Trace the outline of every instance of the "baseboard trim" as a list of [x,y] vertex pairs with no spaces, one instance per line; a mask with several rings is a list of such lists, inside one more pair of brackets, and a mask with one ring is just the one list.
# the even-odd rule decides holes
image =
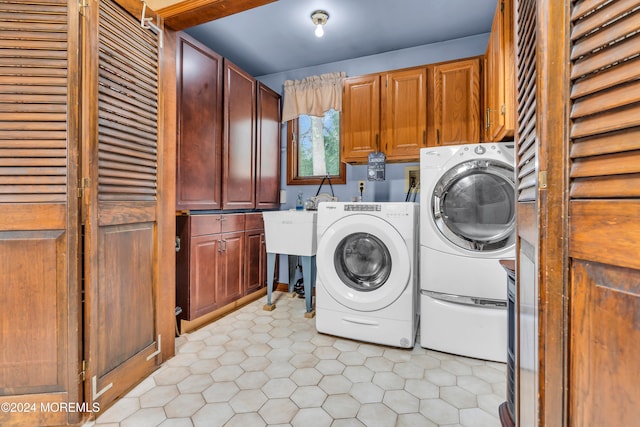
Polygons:
[[[194,331],[214,321],[219,319],[240,308],[265,296],[267,292],[266,287],[241,298],[220,308],[198,318],[190,321],[184,320],[180,320],[179,331],[180,335]],[[275,288],[276,291],[288,292],[288,285],[283,283],[278,283]]]

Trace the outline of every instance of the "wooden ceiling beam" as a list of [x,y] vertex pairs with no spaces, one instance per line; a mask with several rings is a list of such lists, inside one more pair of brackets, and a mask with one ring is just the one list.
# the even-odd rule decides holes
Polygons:
[[240,12],[271,3],[278,0],[186,0],[160,9],[156,11],[164,20],[165,26],[177,31],[183,30],[188,28],[214,20]]

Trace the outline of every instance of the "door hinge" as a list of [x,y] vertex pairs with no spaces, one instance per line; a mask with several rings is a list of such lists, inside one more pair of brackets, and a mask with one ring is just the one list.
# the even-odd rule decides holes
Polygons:
[[504,1],[501,1],[500,7],[500,11],[503,12],[504,12],[504,8],[505,4]]
[[89,188],[90,182],[89,178],[85,177],[80,180],[79,185],[77,190],[78,192],[78,198],[82,198],[84,196],[84,192],[86,188]]
[[538,175],[538,178],[539,188],[544,189],[548,188],[547,187],[547,171],[540,171]]
[[81,383],[85,381],[86,379],[86,375],[87,367],[88,365],[86,360],[83,360],[82,363],[82,369],[78,376],[79,380],[78,379],[78,383]]
[[505,115],[506,109],[506,108],[505,104],[502,104],[501,107],[501,115]]
[[88,1],[90,0],[80,0],[78,1],[79,11],[80,15],[85,16],[85,11],[88,6],[89,6]]
[[179,236],[176,236],[175,239],[175,251],[178,252],[181,250],[181,240]]

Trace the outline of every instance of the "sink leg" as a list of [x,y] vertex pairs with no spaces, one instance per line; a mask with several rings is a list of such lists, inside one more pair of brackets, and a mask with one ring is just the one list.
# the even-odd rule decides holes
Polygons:
[[315,286],[316,270],[316,263],[315,256],[301,256],[303,276],[306,309],[305,318],[311,318],[315,316],[315,312],[312,308],[312,293]]
[[276,257],[276,253],[267,253],[267,304],[263,306],[263,310],[268,311],[272,311],[277,307],[272,303],[273,281],[275,267]]

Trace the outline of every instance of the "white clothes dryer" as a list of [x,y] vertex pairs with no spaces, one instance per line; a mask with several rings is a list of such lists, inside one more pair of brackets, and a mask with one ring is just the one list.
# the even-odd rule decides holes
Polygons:
[[499,263],[499,259],[513,259],[515,255],[515,187],[513,143],[483,143],[421,149],[420,161],[422,194],[421,199],[420,242],[421,345],[428,348],[488,360],[505,361],[507,345],[507,282],[506,273]]
[[316,327],[319,332],[362,341],[410,349],[414,346],[419,317],[418,300],[418,233],[419,205],[415,203],[362,203],[326,202],[319,205],[317,221],[318,245],[316,255],[317,274],[316,285]]

